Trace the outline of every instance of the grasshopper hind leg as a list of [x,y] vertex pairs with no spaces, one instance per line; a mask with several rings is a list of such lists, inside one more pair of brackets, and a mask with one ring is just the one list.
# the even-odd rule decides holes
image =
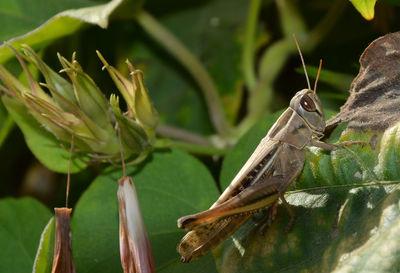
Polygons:
[[[262,225],[260,227],[258,233],[263,236],[267,228],[271,226],[272,223],[275,219],[277,213],[277,209],[276,208],[277,202],[275,202],[267,209],[269,210],[266,219]],[[279,196],[283,204],[289,212],[290,218],[289,222],[286,227],[285,230],[287,233],[291,231],[293,227],[295,220],[295,214],[293,210],[284,197],[283,193],[279,193]]]
[[291,217],[288,224],[287,225],[285,229],[285,232],[290,232],[293,227],[295,219],[295,214],[293,210],[284,197],[283,193],[279,193],[280,198],[282,202],[288,211]]
[[266,229],[272,225],[272,223],[275,219],[277,213],[277,209],[276,208],[277,202],[275,202],[271,205],[272,206],[266,209],[268,210],[263,224],[260,227],[258,231],[259,235],[262,236],[265,234]]

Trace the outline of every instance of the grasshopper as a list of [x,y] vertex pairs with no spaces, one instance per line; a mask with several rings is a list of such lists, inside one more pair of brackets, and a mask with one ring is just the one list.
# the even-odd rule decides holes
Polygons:
[[319,140],[324,136],[325,118],[321,103],[316,93],[316,89],[322,61],[320,61],[318,74],[312,91],[302,55],[297,41],[294,37],[307,80],[308,88],[297,92],[291,100],[288,109],[282,114],[256,148],[250,157],[226,189],[214,204],[208,210],[192,215],[185,216],[178,219],[178,227],[188,231],[176,249],[181,255],[181,262],[190,262],[203,256],[222,242],[248,220],[258,211],[270,207],[273,211],[279,198],[290,213],[291,219],[285,231],[289,231],[295,219],[295,214],[284,197],[284,193],[294,180],[298,177],[302,170],[305,162],[307,146],[314,146],[329,150],[335,150],[343,146],[364,143],[355,141],[347,141],[337,145],[325,143]]

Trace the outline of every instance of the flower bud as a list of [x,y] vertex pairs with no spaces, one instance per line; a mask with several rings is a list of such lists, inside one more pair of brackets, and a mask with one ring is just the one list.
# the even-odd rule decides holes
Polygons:
[[138,154],[150,147],[150,143],[147,135],[143,128],[135,121],[123,115],[119,107],[119,97],[112,94],[110,98],[110,103],[114,114],[120,129],[121,137],[122,141],[133,154]]
[[116,69],[112,66],[110,66],[101,54],[101,53],[97,51],[98,56],[104,65],[103,69],[107,69],[111,77],[121,93],[127,103],[128,107],[129,117],[133,117],[143,126],[147,129],[153,129],[156,127],[158,120],[158,115],[151,102],[148,95],[148,92],[144,84],[143,78],[143,74],[140,70],[136,70],[128,60],[127,64],[130,70],[131,80],[129,80],[125,77]]
[[104,95],[97,86],[91,78],[84,72],[79,64],[75,59],[75,52],[72,57],[71,63],[59,54],[58,55],[59,60],[63,67],[62,72],[66,72],[71,81],[73,86],[76,99],[78,103],[79,108],[90,118],[98,125],[103,128],[107,130],[112,131],[113,130],[110,123],[111,120],[110,111],[107,101]]
[[[24,55],[12,48],[26,75],[29,83],[29,88],[10,73],[7,69],[0,65],[0,78],[6,86],[0,86],[3,101],[12,116],[12,112],[21,119],[32,116],[59,140],[65,142],[70,142],[71,135],[75,136],[77,151],[85,153],[91,157],[102,160],[116,160],[120,147],[115,128],[117,122],[121,133],[122,143],[130,154],[142,159],[146,156],[151,147],[150,143],[153,136],[157,118],[156,112],[152,106],[143,83],[143,78],[141,72],[135,69],[129,64],[132,73],[132,80],[125,78],[114,68],[110,67],[98,51],[100,58],[127,102],[128,108],[128,115],[121,113],[117,97],[111,96],[112,108],[94,81],[84,72],[73,54],[71,62],[58,54],[58,57],[63,67],[61,71],[66,73],[71,82],[65,79],[53,70],[28,46],[24,45],[22,48]],[[41,72],[46,82],[42,83],[37,82],[28,68],[28,64],[33,66]]]
[[134,85],[133,101],[134,101],[133,111],[135,116],[140,123],[147,128],[155,128],[157,124],[158,120],[158,114],[154,108],[149,98],[147,89],[144,84],[143,75],[142,71],[134,69],[134,68],[128,60],[127,62],[128,66],[130,70],[130,74]]
[[120,250],[121,262],[124,273],[133,273],[137,272],[144,273],[151,273],[155,272],[155,268],[154,259],[150,242],[140,209],[135,187],[132,178],[124,176],[118,182],[119,186],[118,191],[120,230]]

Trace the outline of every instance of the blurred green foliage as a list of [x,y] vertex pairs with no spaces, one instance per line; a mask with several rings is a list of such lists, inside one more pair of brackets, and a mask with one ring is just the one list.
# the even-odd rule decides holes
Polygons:
[[[351,263],[350,273],[363,269],[356,257],[367,261],[372,248],[380,249],[398,228],[398,189],[392,186],[351,191],[341,188],[311,194],[293,193],[289,200],[296,204],[299,228],[288,236],[282,230],[288,219],[287,213],[279,206],[279,218],[263,238],[270,248],[260,246],[254,231],[258,219],[253,220],[236,233],[251,253],[241,258],[234,252],[231,240],[227,240],[217,252],[215,260],[211,254],[191,265],[181,265],[175,247],[183,233],[174,226],[178,217],[208,208],[218,195],[217,189],[224,188],[278,115],[274,112],[286,108],[291,97],[306,84],[292,36],[295,32],[302,49],[311,79],[315,79],[317,63],[323,58],[323,70],[317,90],[326,111],[337,112],[347,97],[350,80],[356,76],[359,68],[358,58],[371,41],[387,33],[399,30],[399,1],[350,1],[243,0],[171,1],[149,0],[145,2],[130,0],[96,1],[92,0],[56,1],[5,0],[0,3],[0,41],[8,41],[18,49],[23,42],[34,48],[55,71],[61,69],[55,53],[70,57],[75,51],[81,65],[108,97],[118,91],[94,52],[98,49],[108,62],[127,75],[126,59],[143,72],[149,95],[159,115],[158,141],[155,145],[156,151],[144,162],[128,170],[135,182],[155,255],[157,270],[161,272],[217,272],[259,272],[264,269],[314,272],[346,268]],[[33,196],[49,207],[63,206],[65,199],[65,176],[54,174],[38,163],[29,149],[35,150],[35,137],[23,136],[0,102],[0,194],[0,241],[10,250],[0,255],[3,265],[0,272],[29,272],[32,267],[40,235],[51,215],[50,211],[32,199],[11,199],[6,197]],[[70,203],[76,210],[72,218],[73,251],[78,271],[97,272],[120,272],[117,235],[118,223],[116,189],[120,174],[115,167],[98,164],[72,176]],[[364,176],[361,181],[347,180],[346,166],[361,166],[352,154],[341,151],[335,159],[346,164],[339,171],[331,166],[330,155],[319,152],[309,153],[306,168],[297,188],[324,187],[316,177],[331,177],[332,185],[370,182],[370,177]],[[0,61],[17,76],[21,73],[8,47],[3,44],[0,48]],[[344,215],[337,228],[344,227],[344,235],[323,239],[332,234],[332,223],[326,220],[334,218],[339,203],[345,206],[339,211]],[[390,255],[386,273],[398,269],[398,240],[393,239],[395,246]],[[377,179],[398,180],[396,165]],[[365,152],[361,158],[372,169],[375,163],[368,160],[370,154]],[[9,255],[24,261],[17,265],[7,262]],[[238,140],[237,144],[224,159],[211,156],[224,154]],[[391,164],[399,159],[394,151],[386,161]],[[60,147],[50,148],[54,154],[68,154]],[[26,226],[35,232],[28,238],[23,238]],[[320,163],[328,169],[323,172],[312,168]],[[15,226],[17,235],[10,239],[9,233]],[[376,244],[370,240],[375,232],[379,236]],[[195,152],[199,160],[181,150]],[[375,227],[368,224],[374,220],[382,219]],[[347,253],[355,253],[350,261],[344,258]],[[386,145],[397,145],[396,137]],[[234,259],[238,261],[229,268],[228,263]],[[18,244],[24,250],[9,248]],[[281,248],[272,253],[270,247]],[[24,251],[27,257],[17,256]],[[312,230],[306,221],[314,224]],[[368,269],[377,270],[372,264]],[[386,152],[394,150],[386,146]]]

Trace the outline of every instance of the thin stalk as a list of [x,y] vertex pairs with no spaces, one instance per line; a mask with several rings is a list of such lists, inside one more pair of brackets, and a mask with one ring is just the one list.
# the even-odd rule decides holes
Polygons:
[[66,203],[65,207],[68,208],[69,194],[70,189],[71,171],[71,164],[74,147],[74,134],[72,134],[71,137],[71,144],[69,157],[68,166],[67,182],[66,193]]
[[187,69],[198,84],[204,96],[212,123],[218,133],[225,136],[229,134],[231,128],[226,118],[218,93],[216,86],[212,79],[204,67],[196,57],[171,33],[154,18],[148,13],[144,11],[141,11],[136,18],[138,23],[157,41],[168,50],[171,54],[175,56],[180,63]]
[[167,140],[158,140],[153,146],[157,149],[172,148],[176,148],[187,151],[187,152],[199,155],[206,155],[210,156],[217,155],[224,155],[227,153],[228,149],[223,148],[219,148],[209,145],[198,145],[181,141]]
[[15,123],[11,116],[9,115],[8,115],[0,131],[0,148],[4,142],[11,131],[14,127]]
[[249,7],[248,16],[245,33],[245,38],[243,47],[242,62],[244,77],[247,87],[251,93],[257,82],[256,75],[254,67],[254,60],[255,42],[254,44],[255,39],[258,19],[258,17],[261,5],[262,0],[251,0]]
[[171,126],[161,124],[157,126],[156,131],[158,134],[174,139],[191,143],[201,145],[207,145],[211,142],[205,137],[189,131]]

